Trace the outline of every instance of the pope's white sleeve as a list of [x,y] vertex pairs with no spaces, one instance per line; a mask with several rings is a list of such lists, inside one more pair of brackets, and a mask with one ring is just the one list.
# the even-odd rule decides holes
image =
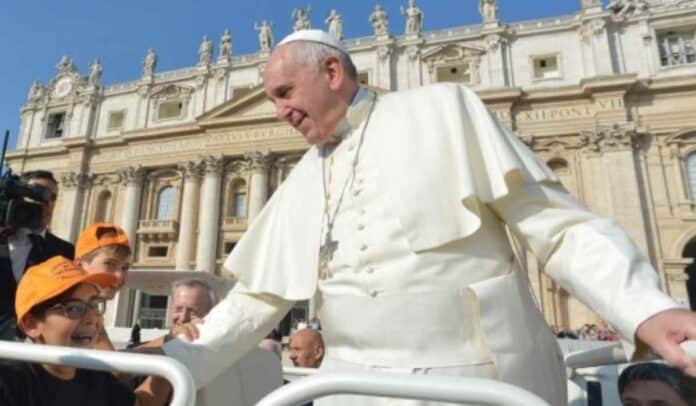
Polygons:
[[162,348],[165,353],[183,363],[190,371],[198,388],[203,387],[259,343],[280,321],[290,309],[294,303],[272,295],[243,293],[233,290],[218,304],[207,315],[203,324],[198,325],[200,337],[193,342],[189,342],[176,338],[164,344]]
[[546,273],[566,290],[591,308],[617,329],[622,336],[632,342],[637,328],[642,321],[663,310],[680,307],[673,299],[659,289],[659,280],[657,272],[624,231],[615,221],[594,214],[559,185],[517,182],[512,184],[510,194],[489,204],[511,229],[538,258]]

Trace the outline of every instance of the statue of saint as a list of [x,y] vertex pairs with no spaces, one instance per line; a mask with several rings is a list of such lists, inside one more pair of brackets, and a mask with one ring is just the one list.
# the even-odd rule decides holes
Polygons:
[[232,40],[231,35],[229,29],[225,29],[225,30],[220,40],[218,61],[229,60],[231,56],[232,52]]
[[648,3],[644,0],[613,0],[607,5],[607,9],[613,11],[617,18],[621,19],[635,15],[639,15],[644,13],[648,8]]
[[207,36],[203,36],[198,52],[199,54],[199,65],[204,65],[209,64],[213,54],[213,47],[212,42]]
[[343,38],[343,19],[341,15],[339,15],[335,9],[332,9],[328,17],[326,18],[325,23],[328,28],[328,32],[337,39],[342,40]]
[[388,16],[387,12],[383,9],[381,5],[377,4],[373,12],[370,16],[368,21],[372,24],[374,31],[374,35],[378,37],[383,36],[389,36]]
[[75,69],[72,59],[67,56],[64,55],[56,66],[60,73],[73,72]]
[[296,31],[309,29],[311,28],[311,24],[310,20],[309,15],[311,11],[311,5],[309,5],[305,8],[299,8],[293,9],[291,16],[294,21],[293,29]]
[[405,9],[401,5],[401,11],[402,15],[406,16],[406,23],[405,34],[410,35],[417,35],[421,32],[424,16],[424,14],[421,9],[417,7],[414,0],[409,0],[407,9]]
[[88,85],[95,88],[100,86],[103,69],[102,65],[98,58],[95,58],[90,65],[89,72],[88,81]]
[[259,31],[258,37],[260,49],[263,51],[270,51],[273,46],[274,42],[272,30],[272,24],[265,20],[263,20],[261,24],[255,23],[254,28],[255,30]]
[[149,48],[143,62],[143,76],[153,76],[155,71],[158,58],[156,54],[152,48]]
[[40,100],[43,97],[44,93],[44,88],[40,83],[38,80],[34,80],[30,89],[28,96],[28,100],[32,102]]
[[484,23],[494,23],[498,21],[498,8],[496,0],[480,0],[479,9],[481,15]]

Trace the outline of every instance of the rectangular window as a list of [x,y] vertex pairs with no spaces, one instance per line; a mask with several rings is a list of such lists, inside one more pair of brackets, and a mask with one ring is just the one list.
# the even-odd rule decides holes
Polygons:
[[155,328],[162,329],[166,327],[166,319],[168,300],[168,296],[158,295],[150,295],[143,292],[139,292],[140,296],[140,307],[136,319],[139,321],[141,328]]
[[159,113],[158,115],[159,119],[177,118],[181,117],[183,110],[183,101],[170,101],[168,102],[164,102],[159,105]]
[[111,130],[114,129],[121,129],[123,126],[125,115],[125,111],[114,111],[109,113],[107,125],[107,129]]
[[369,85],[369,73],[367,72],[361,72],[363,73],[358,73],[357,79],[359,84],[363,86],[365,86]]
[[675,66],[694,63],[696,62],[696,31],[669,31],[658,36],[658,43],[660,54],[661,66]]
[[459,65],[453,66],[438,67],[436,73],[438,82],[455,82],[469,84],[471,83],[471,70],[469,64],[463,64]]
[[47,127],[46,138],[59,138],[63,136],[64,132],[65,118],[66,114],[63,112],[58,113],[49,114]]
[[151,257],[156,258],[160,258],[167,257],[168,251],[168,247],[166,246],[152,246],[148,248],[148,256]]
[[532,61],[533,67],[533,74],[535,79],[544,79],[559,78],[561,75],[559,64],[559,59],[557,55],[550,55],[544,56],[534,57]]

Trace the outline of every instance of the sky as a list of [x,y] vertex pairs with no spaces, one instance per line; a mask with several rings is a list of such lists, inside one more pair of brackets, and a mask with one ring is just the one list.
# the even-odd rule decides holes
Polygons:
[[[99,57],[104,67],[102,80],[105,85],[139,79],[141,72],[141,62],[148,48],[152,47],[158,54],[157,72],[192,66],[197,62],[197,51],[203,35],[208,35],[216,46],[225,28],[231,29],[234,55],[252,53],[258,50],[257,33],[253,30],[254,22],[266,19],[274,22],[273,32],[277,42],[291,31],[293,8],[307,6],[308,0],[250,0],[244,1],[224,0],[5,0],[0,5],[0,56],[0,130],[10,129],[9,150],[14,149],[20,118],[19,108],[24,104],[33,79],[47,84],[57,73],[55,66],[63,55],[71,56],[82,75],[86,75],[90,61]],[[408,0],[312,0],[312,28],[323,28],[325,18],[331,9],[336,9],[344,18],[344,30],[346,38],[372,35],[372,29],[367,19],[378,2],[389,13],[391,33],[403,34],[404,20],[398,9]],[[417,0],[416,4],[424,11],[424,31],[479,23],[478,0]],[[570,14],[579,10],[580,0],[499,0],[500,21],[509,22]]]

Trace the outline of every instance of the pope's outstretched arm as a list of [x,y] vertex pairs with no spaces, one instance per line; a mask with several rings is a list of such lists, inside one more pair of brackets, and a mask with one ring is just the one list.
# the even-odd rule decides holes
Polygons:
[[206,316],[203,324],[198,325],[199,337],[193,342],[188,342],[178,338],[169,341],[162,346],[163,352],[183,363],[190,371],[196,383],[197,388],[203,387],[258,344],[281,320],[294,303],[269,294],[257,294],[241,293],[238,285]]
[[696,363],[688,358],[677,344],[687,339],[696,339],[696,315],[680,308],[675,301],[659,289],[659,279],[656,271],[616,221],[596,215],[588,209],[559,185],[528,182],[518,178],[510,183],[510,193],[490,205],[512,230],[538,258],[545,272],[569,292],[580,299],[614,326],[628,340],[633,341],[637,338],[651,347],[671,363],[692,374],[696,373]]

